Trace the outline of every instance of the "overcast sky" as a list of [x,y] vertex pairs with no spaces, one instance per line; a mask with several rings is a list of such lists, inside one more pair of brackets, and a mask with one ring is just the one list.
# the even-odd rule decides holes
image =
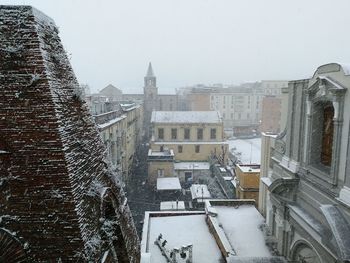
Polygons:
[[150,60],[157,77],[159,93],[173,93],[174,88],[200,83],[209,84],[214,83],[237,84],[242,82],[266,79],[300,79],[312,75],[317,66],[331,62],[350,62],[350,36],[349,32],[350,22],[350,0],[156,0],[9,0],[0,0],[0,4],[28,4],[34,6],[54,19],[60,30],[60,36],[66,49],[70,53],[72,65],[80,83],[89,84],[96,92],[110,83],[128,93],[142,92],[143,80]]

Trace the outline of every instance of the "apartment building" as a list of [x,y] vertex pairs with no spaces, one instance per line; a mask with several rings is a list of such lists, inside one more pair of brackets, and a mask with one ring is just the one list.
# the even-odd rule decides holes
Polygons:
[[[282,93],[282,89],[288,86],[287,81],[271,80],[265,80],[260,82],[250,82],[235,86],[225,86],[217,84],[210,86],[198,85],[191,87],[179,89],[178,92],[179,97],[185,97],[189,108],[194,111],[203,110],[219,111],[221,115],[226,133],[230,135],[239,136],[253,135],[258,134],[262,121],[262,105],[263,99],[267,96],[273,96],[279,99]],[[274,114],[277,118],[280,116],[280,107],[273,107],[269,112]],[[280,119],[273,118],[267,125],[275,127],[279,125]]]
[[261,102],[263,95],[258,83],[254,83],[241,87],[234,87],[217,89],[215,93],[210,93],[210,109],[219,111],[223,119],[225,129],[232,131],[235,136],[250,134],[255,134],[257,133],[261,117]]
[[142,134],[143,114],[143,110],[142,105],[137,105],[133,103],[120,104],[119,110],[112,111],[96,115],[92,115],[100,133],[101,137],[107,148],[111,160],[117,170],[121,172],[124,181],[128,181],[130,172],[134,159],[136,151],[141,141]]
[[236,166],[235,169],[236,179],[235,177],[236,183],[236,198],[241,199],[254,199],[257,205],[258,204],[259,196],[260,171],[260,165],[248,164],[242,164]]
[[[152,138],[150,144],[150,149],[154,152],[162,152],[170,150],[174,152],[175,161],[180,162],[207,162],[210,157],[218,158],[222,163],[226,163],[228,144],[224,141],[223,124],[220,114],[216,111],[157,111],[153,111],[151,120],[152,130]],[[189,172],[194,169],[193,167]]]

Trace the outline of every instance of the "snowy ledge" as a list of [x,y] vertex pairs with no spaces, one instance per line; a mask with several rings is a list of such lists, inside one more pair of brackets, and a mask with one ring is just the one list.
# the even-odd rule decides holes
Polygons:
[[122,120],[126,118],[126,115],[121,115],[123,116],[118,117],[107,122],[102,124],[97,125],[100,130],[102,130],[117,123]]
[[270,186],[272,182],[271,179],[272,178],[266,177],[261,177],[260,179],[264,185],[265,184],[268,188]]
[[293,173],[297,173],[299,169],[299,163],[293,160],[286,156],[283,156],[281,161],[280,164],[282,167]]
[[205,145],[209,144],[214,145],[228,145],[228,142],[226,141],[154,141],[153,144],[158,145],[179,145],[177,144],[183,145],[190,144],[201,145]]
[[345,186],[341,189],[341,190],[338,198],[335,198],[343,204],[349,207],[350,207],[350,188]]

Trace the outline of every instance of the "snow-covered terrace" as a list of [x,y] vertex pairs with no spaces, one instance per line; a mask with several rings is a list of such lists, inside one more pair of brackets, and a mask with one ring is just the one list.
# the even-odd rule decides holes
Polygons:
[[244,163],[246,164],[251,163],[260,164],[261,160],[261,138],[256,138],[252,139],[231,139],[226,142],[229,144],[229,151],[239,159],[240,163]]
[[206,222],[206,216],[205,212],[182,212],[146,212],[143,229],[141,245],[141,263],[143,258],[150,254],[150,263],[167,263],[166,259],[162,254],[158,246],[154,242],[160,233],[167,242],[166,247],[170,250],[176,247],[180,248],[181,246],[191,244],[193,245],[193,262],[204,263],[208,263],[219,262],[222,256],[213,236],[209,232]]
[[247,173],[259,173],[260,171],[260,165],[255,165],[245,164],[243,165],[237,165],[237,166],[242,172]]
[[161,211],[168,210],[166,211],[175,210],[185,210],[185,205],[184,201],[165,201],[160,203],[160,209]]
[[[206,208],[211,210],[211,215],[209,215],[209,221],[217,232],[221,240],[227,239],[226,241],[232,249],[226,248],[229,251],[231,251],[229,256],[236,255],[241,256],[270,257],[271,253],[270,252],[265,244],[263,233],[258,227],[264,223],[264,219],[254,206],[254,203],[245,202],[239,203],[241,201],[228,203],[230,202],[212,200],[206,202]],[[226,234],[222,236],[221,235],[222,230]]]
[[178,177],[166,177],[164,178],[158,178],[157,181],[157,191],[176,190],[181,190],[181,187],[180,182]]
[[192,199],[193,200],[197,200],[197,202],[202,202],[205,200],[203,199],[207,199],[211,198],[211,195],[208,189],[208,187],[207,185],[199,184],[192,184],[190,188]]
[[265,243],[263,234],[259,227],[264,223],[264,219],[259,213],[254,205],[254,200],[226,200],[206,200],[206,212],[181,211],[146,212],[143,229],[141,245],[142,260],[147,259],[153,263],[166,263],[166,259],[162,254],[159,248],[154,242],[160,233],[166,241],[167,240],[166,248],[170,250],[176,247],[193,244],[193,262],[196,263],[228,262],[232,263],[237,262],[247,262],[286,263],[285,259],[278,257],[272,256]]
[[177,170],[209,170],[210,168],[210,164],[207,162],[177,162],[179,163],[174,163],[174,169]]

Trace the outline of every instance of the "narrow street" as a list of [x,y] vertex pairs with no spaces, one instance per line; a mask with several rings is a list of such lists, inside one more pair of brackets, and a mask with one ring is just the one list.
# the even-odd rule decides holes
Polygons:
[[148,145],[142,144],[138,149],[134,164],[133,170],[126,188],[126,194],[128,198],[128,202],[134,221],[139,237],[141,238],[142,229],[144,216],[145,211],[159,211],[159,202],[156,202],[155,197],[155,193],[153,189],[146,184],[147,176],[147,157]]

